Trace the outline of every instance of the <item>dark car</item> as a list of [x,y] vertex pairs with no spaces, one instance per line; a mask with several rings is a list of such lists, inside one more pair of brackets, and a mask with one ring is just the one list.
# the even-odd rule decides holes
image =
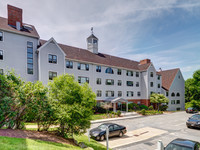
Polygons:
[[106,129],[108,126],[109,130],[109,137],[117,136],[121,137],[127,132],[126,127],[121,125],[110,123],[106,123],[102,124],[96,128],[95,128],[91,130],[90,131],[90,136],[95,139],[98,140],[99,140],[103,141],[106,137]]
[[186,123],[186,124],[188,128],[193,127],[200,128],[200,114],[197,114],[193,115],[190,117],[189,118]]
[[186,109],[186,112],[189,113],[197,113],[198,111],[196,108],[190,107]]
[[174,140],[168,144],[165,148],[165,150],[200,150],[200,143],[198,143],[198,142],[185,139],[176,139]]

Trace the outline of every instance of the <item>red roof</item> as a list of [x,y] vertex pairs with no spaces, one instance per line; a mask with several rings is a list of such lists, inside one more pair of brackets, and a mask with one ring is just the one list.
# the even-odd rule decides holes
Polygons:
[[30,25],[23,23],[23,26],[27,25],[31,27],[33,29],[31,30],[26,30],[20,31],[14,28],[9,25],[8,24],[8,19],[6,18],[0,17],[0,29],[3,30],[13,32],[20,34],[22,34],[28,36],[39,38],[39,36],[34,26],[32,25]]
[[[95,54],[85,49],[83,49],[66,45],[60,44],[58,44],[65,53],[66,55],[66,59],[70,59],[82,61],[99,64],[109,66],[119,67],[128,69],[133,70],[141,70],[139,71],[147,70],[151,63],[146,64],[142,65],[139,64],[139,62],[131,60],[118,57],[101,53]],[[41,45],[42,45],[48,41],[42,40],[40,40]]]
[[158,72],[162,77],[162,86],[165,90],[169,91],[170,88],[172,83],[173,82],[176,75],[180,69],[179,68],[175,68],[177,69],[166,70]]

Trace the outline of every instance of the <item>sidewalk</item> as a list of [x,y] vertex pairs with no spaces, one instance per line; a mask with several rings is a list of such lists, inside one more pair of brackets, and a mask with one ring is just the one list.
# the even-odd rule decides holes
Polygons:
[[136,113],[132,113],[126,112],[128,113],[121,114],[124,116],[116,118],[102,119],[91,121],[91,124],[100,123],[112,121],[120,120],[133,119],[138,118],[143,116]]

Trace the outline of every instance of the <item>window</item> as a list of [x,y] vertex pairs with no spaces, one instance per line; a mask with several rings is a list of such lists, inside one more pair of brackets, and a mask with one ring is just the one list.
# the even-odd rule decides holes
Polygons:
[[175,100],[171,100],[171,104],[175,104]]
[[175,95],[174,91],[171,95],[173,98]]
[[0,60],[3,60],[3,52],[4,51],[0,50]]
[[133,71],[128,71],[128,69],[126,75],[129,76],[133,76]]
[[127,97],[133,97],[134,96],[134,92],[132,91],[127,91]]
[[73,67],[73,62],[71,61],[66,61],[66,68],[68,68],[72,69]]
[[180,80],[180,75],[178,77]]
[[113,69],[109,67],[109,68],[106,69],[105,73],[111,74],[115,74],[114,73]]
[[78,76],[78,82],[81,83],[85,83],[85,82],[89,83],[89,78],[88,77],[84,77]]
[[106,83],[104,84],[109,85],[114,85],[114,80],[112,79],[106,79]]
[[137,96],[140,97],[141,95],[141,93],[139,92],[137,92]]
[[151,91],[150,94],[151,95],[155,92]]
[[0,41],[3,41],[3,33],[4,32],[0,31]]
[[118,80],[118,86],[121,86],[122,85],[122,81],[120,80]]
[[84,70],[89,71],[89,64],[86,64],[78,63],[78,70]]
[[102,91],[98,90],[97,91],[97,95],[96,93],[97,97],[101,97],[102,95]]
[[101,72],[101,66],[96,66],[96,72]]
[[150,82],[150,87],[153,87],[153,82]]
[[3,69],[0,69],[0,75],[3,75]]
[[49,71],[49,80],[53,80],[54,77],[57,77],[57,72],[53,72]]
[[180,95],[180,93],[177,93],[176,96],[179,97]]
[[120,69],[118,69],[117,72],[118,75],[121,75],[122,74],[122,70]]
[[106,97],[114,97],[114,91],[106,91]]
[[133,81],[127,81],[127,86],[133,86]]
[[[180,111],[180,107],[177,107],[176,110],[179,111]],[[197,150],[198,150],[198,149],[197,148]]]
[[27,42],[27,73],[29,74],[33,74],[33,43],[31,42]]
[[180,100],[176,100],[176,104],[180,104]]
[[160,80],[160,75],[158,75],[157,79]]
[[49,59],[49,63],[52,63],[56,64],[57,62],[57,56],[55,55],[50,54],[48,55]]
[[136,87],[139,87],[139,82],[136,82]]
[[168,90],[167,92],[166,90],[166,96],[170,95],[169,94]]
[[93,44],[97,44],[97,40],[95,39],[93,39]]
[[136,77],[139,77],[139,72],[136,72]]
[[114,125],[114,130],[119,130],[121,128],[117,125]]
[[158,88],[160,88],[160,84],[158,84]]
[[101,78],[97,78],[96,83],[96,84],[100,85],[101,83]]
[[118,91],[118,97],[122,97],[122,91]]
[[150,77],[153,77],[153,72],[151,72],[150,75]]

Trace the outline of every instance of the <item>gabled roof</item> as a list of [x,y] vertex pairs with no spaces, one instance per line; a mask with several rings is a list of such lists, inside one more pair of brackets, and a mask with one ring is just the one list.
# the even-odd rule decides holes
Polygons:
[[[118,57],[101,53],[95,54],[85,49],[83,49],[66,45],[60,44],[58,44],[64,52],[66,55],[66,59],[70,59],[75,60],[92,63],[108,66],[120,68],[124,68],[126,69],[142,71],[147,70],[151,63],[145,64],[143,65],[139,65],[139,62],[131,60]],[[46,41],[44,40],[40,40],[40,44],[42,45],[46,43]]]
[[169,91],[170,88],[172,83],[173,82],[176,75],[180,69],[179,68],[175,68],[177,69],[166,70],[158,72],[162,77],[162,88],[163,88],[168,91]]
[[9,25],[8,24],[8,19],[6,18],[0,17],[0,30],[11,32],[14,32],[15,33],[24,35],[33,37],[38,38],[39,38],[39,36],[34,26],[32,25],[26,24],[24,22],[22,26],[26,26],[27,25],[33,29],[31,30],[24,29],[20,31],[14,28]]

